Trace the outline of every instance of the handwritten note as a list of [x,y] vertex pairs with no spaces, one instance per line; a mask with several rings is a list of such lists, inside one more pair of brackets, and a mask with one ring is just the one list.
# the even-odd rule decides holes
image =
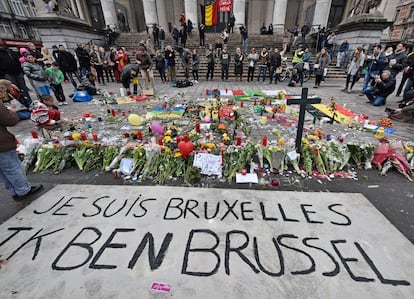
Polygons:
[[193,166],[197,167],[201,169],[201,174],[208,175],[216,175],[219,177],[223,176],[222,175],[222,163],[221,165],[222,160],[221,156],[214,155],[205,153],[199,153],[195,155],[194,159]]

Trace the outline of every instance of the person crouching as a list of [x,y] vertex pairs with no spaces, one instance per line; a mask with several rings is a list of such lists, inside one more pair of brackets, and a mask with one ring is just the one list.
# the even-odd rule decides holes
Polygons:
[[33,107],[31,113],[31,120],[35,123],[37,127],[41,128],[50,129],[54,129],[60,126],[61,120],[61,114],[57,107],[54,104],[54,98],[49,95],[41,95],[40,100],[33,103]]

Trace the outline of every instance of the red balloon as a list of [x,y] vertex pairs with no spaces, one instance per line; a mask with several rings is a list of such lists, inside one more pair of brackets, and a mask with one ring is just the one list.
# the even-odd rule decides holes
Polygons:
[[178,145],[178,148],[183,157],[187,157],[192,151],[194,148],[194,144],[190,141],[180,141]]

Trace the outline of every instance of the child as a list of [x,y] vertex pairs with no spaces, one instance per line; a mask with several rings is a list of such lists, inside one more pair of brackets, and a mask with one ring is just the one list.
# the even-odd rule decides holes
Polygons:
[[62,71],[60,70],[60,66],[58,62],[53,62],[51,67],[46,68],[46,72],[48,80],[58,102],[58,105],[66,105],[68,104],[65,98],[65,96],[63,90],[62,85],[61,85],[64,80],[64,75]]
[[59,126],[60,122],[61,122],[60,117],[60,112],[56,106],[54,106],[54,100],[52,96],[48,95],[40,95],[40,101],[36,101],[34,102],[31,114],[31,120],[36,123],[36,126],[47,129],[53,129]]
[[36,58],[30,53],[26,53],[26,60],[23,64],[23,68],[24,74],[28,77],[36,91],[39,96],[45,94],[50,96],[50,87],[47,76],[45,71],[41,65],[35,62]]

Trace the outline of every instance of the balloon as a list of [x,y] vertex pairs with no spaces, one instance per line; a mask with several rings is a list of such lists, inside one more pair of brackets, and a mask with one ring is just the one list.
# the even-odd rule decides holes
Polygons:
[[163,134],[164,130],[163,126],[160,123],[154,122],[151,124],[151,128],[154,133],[159,134]]
[[142,121],[140,117],[136,114],[131,114],[128,116],[128,120],[131,125],[136,126],[140,126],[142,123]]
[[178,145],[178,148],[183,157],[187,157],[192,151],[194,148],[194,144],[190,141],[180,141]]
[[211,120],[209,116],[205,116],[204,119],[205,123],[210,123]]

